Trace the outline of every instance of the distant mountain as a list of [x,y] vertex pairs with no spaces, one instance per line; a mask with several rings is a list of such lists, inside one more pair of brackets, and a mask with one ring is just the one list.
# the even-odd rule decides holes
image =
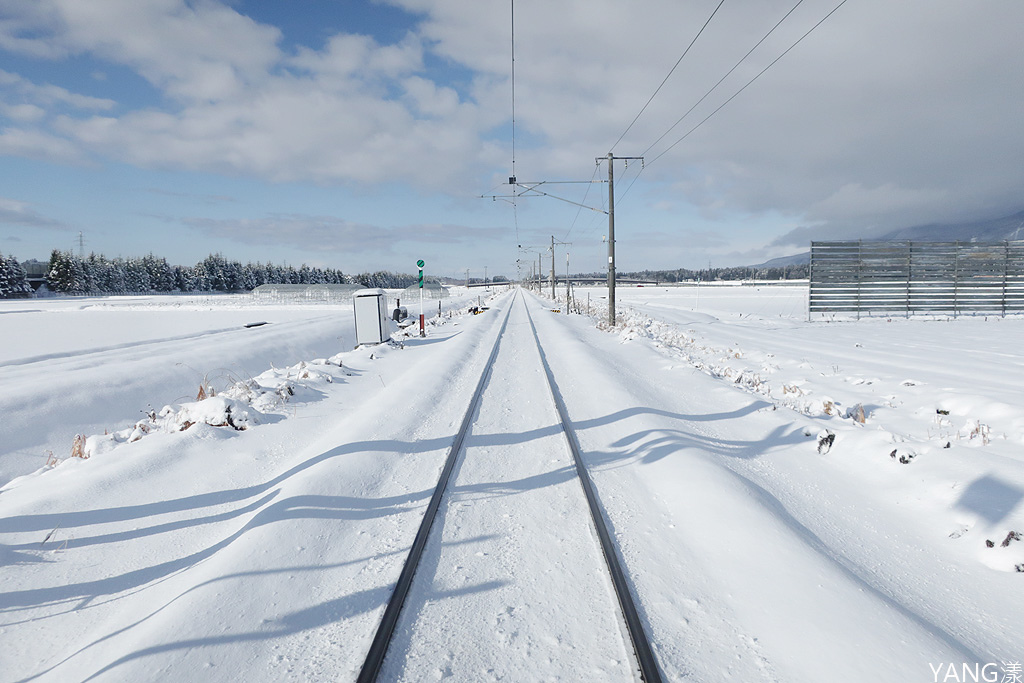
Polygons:
[[[939,224],[929,224],[897,229],[879,237],[867,238],[863,241],[895,240],[928,242],[949,241],[987,241],[1024,240],[1024,210],[1012,215],[994,219],[961,223]],[[777,258],[750,267],[755,268],[777,268],[807,264],[810,259],[810,251]]]
[[798,254],[775,258],[760,264],[749,267],[756,268],[781,268],[808,264],[810,260],[810,251]]
[[1015,214],[1001,218],[963,223],[939,224],[929,224],[894,230],[877,239],[884,240],[935,241],[996,241],[1024,239],[1024,211]]

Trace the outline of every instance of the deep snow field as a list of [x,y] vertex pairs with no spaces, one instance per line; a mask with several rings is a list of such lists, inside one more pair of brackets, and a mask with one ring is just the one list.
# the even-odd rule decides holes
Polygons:
[[[604,288],[578,289],[577,301],[590,300],[595,317],[551,312],[555,304],[528,293],[455,289],[439,317],[432,301],[427,335],[390,346],[355,348],[350,305],[266,305],[245,296],[56,299],[0,304],[0,681],[354,680],[502,316],[510,320],[429,564],[416,613],[405,617],[384,669],[384,680],[632,680],[635,675],[603,592],[592,544],[578,520],[574,487],[529,347],[528,310],[568,406],[667,681],[932,681],[997,680],[1019,672],[1024,652],[1024,410],[1024,318],[806,320],[806,286],[620,287],[618,327],[601,324]],[[492,310],[474,317],[465,310],[487,296]],[[567,530],[548,553],[539,546],[557,528]]]
[[[37,469],[53,452],[58,459],[67,456],[74,436],[119,428],[168,403],[194,398],[201,383],[207,382],[219,389],[238,379],[248,379],[272,367],[280,367],[353,349],[355,343],[352,304],[279,304],[257,301],[250,295],[115,297],[0,301],[0,387],[4,388],[0,397],[0,487],[14,477]],[[468,294],[444,300],[445,310],[477,300],[478,293]],[[428,315],[436,314],[437,302],[424,305]],[[407,307],[411,315],[418,314],[418,302]],[[397,291],[389,293],[389,305],[393,304]],[[261,321],[268,325],[246,328]]]

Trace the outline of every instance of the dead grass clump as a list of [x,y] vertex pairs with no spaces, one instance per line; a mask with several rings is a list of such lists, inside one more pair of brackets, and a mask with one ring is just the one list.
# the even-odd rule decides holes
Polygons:
[[86,436],[77,434],[74,438],[71,450],[71,457],[74,457],[82,459],[88,459],[89,455],[85,451]]

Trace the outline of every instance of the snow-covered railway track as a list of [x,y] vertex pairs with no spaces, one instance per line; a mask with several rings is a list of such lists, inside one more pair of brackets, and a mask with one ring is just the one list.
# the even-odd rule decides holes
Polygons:
[[[517,294],[509,304],[490,353],[461,424],[446,459],[436,486],[391,597],[385,608],[384,613],[357,680],[361,682],[376,681],[381,674],[389,648],[395,637],[403,609],[407,612],[417,610],[409,605],[415,575],[420,566],[433,530],[435,545],[439,547],[444,543],[436,538],[442,533],[435,528],[435,520],[450,514],[442,511],[458,504],[452,502],[453,490],[480,491],[479,485],[467,484],[456,487],[453,480],[458,478],[459,463],[467,451],[467,436],[481,424],[481,404],[492,381],[492,373],[514,309],[518,305],[521,312],[518,317],[526,320],[512,325],[519,340],[515,360],[521,360],[526,353],[535,354],[541,367],[535,371],[539,382],[543,382],[553,402],[559,428],[572,459],[571,467],[563,466],[554,472],[530,474],[529,479],[540,478],[541,484],[530,488],[571,486],[570,480],[579,481],[586,500],[591,535],[596,535],[607,574],[617,603],[618,613],[613,617],[614,608],[605,609],[589,607],[603,612],[605,624],[604,634],[624,634],[628,643],[619,635],[614,646],[625,652],[631,652],[634,664],[616,660],[613,654],[602,652],[612,664],[611,669],[625,678],[639,674],[641,679],[649,683],[662,681],[662,677],[631,593],[629,583],[619,558],[619,552],[606,523],[596,491],[581,456],[579,442],[569,418],[565,404],[543,350],[540,339],[524,298]],[[522,441],[535,441],[539,438],[548,439],[547,445],[538,448],[550,450],[558,435],[555,428],[528,431],[544,435],[524,437]],[[586,545],[586,533],[579,533],[587,524],[581,521],[585,514],[582,504],[574,508],[575,538],[582,537]],[[498,434],[486,437],[496,444],[517,444],[518,435]],[[572,635],[558,632],[532,636],[551,640],[572,640]],[[433,624],[433,632],[459,629],[457,624]],[[585,624],[584,633],[594,618],[587,612],[582,612],[577,622]],[[606,585],[607,581],[596,578],[597,571],[589,571],[588,581]],[[592,566],[601,563],[596,558],[596,551],[591,547],[588,554],[593,557]],[[595,672],[609,673],[606,663],[595,668]],[[529,563],[538,563],[541,557],[519,558]],[[497,452],[501,458],[510,458],[510,452],[506,450]],[[508,387],[496,386],[490,392],[502,392]],[[536,351],[526,348],[531,337]],[[581,554],[576,551],[573,564],[578,564]],[[553,542],[564,546],[567,536]],[[496,483],[490,483],[489,490],[497,489]],[[562,516],[569,516],[569,510],[562,510]],[[590,586],[588,596],[592,597],[594,587]],[[444,658],[441,653],[433,652],[438,659]],[[510,606],[507,612],[511,615],[515,607]],[[418,601],[425,604],[427,599],[421,597]],[[448,658],[450,664],[454,654],[449,653]],[[410,617],[406,614],[402,621],[408,621]],[[563,524],[567,528],[573,528],[572,524]],[[536,516],[542,516],[543,512],[537,511]],[[500,623],[502,614],[494,623]],[[550,413],[550,403],[545,409]],[[508,519],[509,514],[499,515]],[[609,623],[616,625],[607,629]],[[568,536],[571,531],[562,531]]]

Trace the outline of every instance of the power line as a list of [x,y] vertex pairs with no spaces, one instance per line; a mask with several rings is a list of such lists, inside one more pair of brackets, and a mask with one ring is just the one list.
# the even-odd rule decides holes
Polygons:
[[514,20],[514,0],[510,0],[511,10],[511,111],[511,126],[512,142],[511,177],[515,178],[516,145],[515,144],[515,43]]
[[724,75],[688,110],[671,126],[644,151],[645,155],[677,126],[734,72],[773,32],[802,4],[803,0],[799,0],[775,25]]
[[[644,150],[643,155],[645,155],[684,120],[732,74],[773,32],[802,4],[803,0],[798,0],[794,6],[753,46],[693,105],[674,123],[660,136]],[[639,177],[640,173],[638,173],[624,191],[619,201],[623,201]],[[641,168],[642,173],[645,167]]]
[[[511,173],[510,182],[514,183],[516,176],[515,166],[516,158],[515,117],[515,44],[514,21],[514,0],[510,0],[511,34],[511,136],[512,153],[511,164]],[[517,244],[520,243],[517,209],[514,193],[512,200],[515,231]]]
[[567,239],[572,232],[586,202],[590,189],[600,167],[595,163],[595,169],[591,179],[591,184],[588,184],[585,194],[578,207],[577,212],[569,229],[563,238],[563,240]]
[[[582,233],[577,233],[581,238],[589,236],[595,233],[601,219],[601,214],[607,214],[607,195],[602,193],[600,196],[600,204],[596,213],[592,215],[590,221],[585,227],[581,228]],[[595,178],[600,169],[600,164],[596,163],[594,176]]]
[[516,237],[516,243],[519,244],[520,242],[518,220],[517,205],[513,196],[512,202],[513,210],[514,222]]
[[723,5],[725,0],[720,0],[719,3],[689,44],[675,64],[658,87],[625,130],[611,147],[611,151],[614,151],[615,146],[622,140],[646,109],[657,95],[698,39],[722,5]]
[[627,186],[625,191],[620,196],[618,200],[620,204],[623,202],[631,189],[645,169],[647,164],[645,162],[641,167],[628,186]]
[[[848,0],[843,0],[827,14],[784,51],[742,87],[675,142],[643,166],[640,171],[623,193],[619,201],[622,202],[644,170],[689,136],[719,111],[727,105],[769,69],[779,61],[844,5]],[[760,45],[788,18],[804,0],[799,0],[752,49],[746,53],[708,92],[661,136],[644,151],[644,156],[652,148],[683,120],[707,97]]]
[[843,0],[813,26],[788,48],[751,79],[742,87],[686,133],[648,163],[648,167],[655,162],[684,140],[727,105],[773,66],[844,5],[849,0]]

